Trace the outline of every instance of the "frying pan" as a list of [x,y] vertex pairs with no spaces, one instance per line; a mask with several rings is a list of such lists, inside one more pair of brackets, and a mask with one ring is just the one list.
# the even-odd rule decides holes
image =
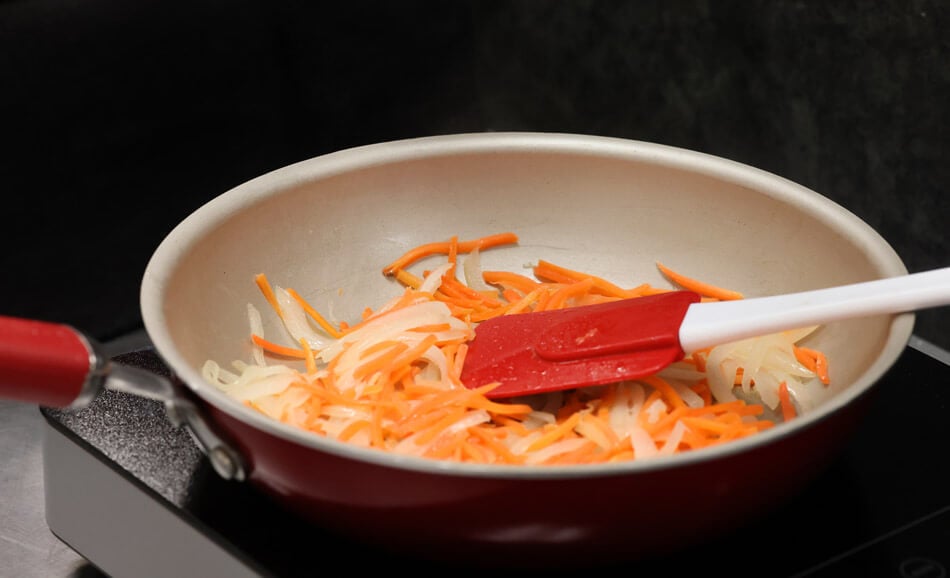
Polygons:
[[[380,267],[414,245],[453,237],[472,238],[509,229],[521,237],[517,247],[482,255],[486,268],[517,271],[539,257],[605,277],[620,285],[661,284],[655,261],[752,296],[799,291],[907,274],[899,255],[870,226],[825,196],[770,173],[722,158],[663,145],[596,136],[541,133],[486,133],[422,137],[343,150],[277,169],[225,192],[188,216],[160,244],[145,268],[141,289],[141,310],[147,334],[175,377],[171,381],[141,375],[97,358],[94,345],[76,329],[54,325],[19,333],[66,341],[60,350],[73,353],[60,374],[33,380],[50,388],[81,372],[75,391],[31,398],[36,389],[24,387],[39,370],[4,380],[2,395],[48,404],[81,403],[103,385],[167,400],[172,420],[193,428],[221,474],[256,486],[281,506],[327,529],[405,554],[506,566],[567,566],[654,556],[681,549],[750,522],[798,492],[832,461],[860,422],[876,383],[898,358],[912,333],[914,314],[877,316],[831,323],[809,336],[807,344],[827,353],[833,379],[822,402],[806,414],[750,438],[664,458],[585,466],[501,466],[450,463],[368,450],[292,429],[238,403],[201,379],[200,368],[208,358],[224,363],[249,357],[246,305],[268,308],[252,279],[260,271],[283,286],[296,288],[313,305],[339,319],[358,319],[360,312],[398,294],[402,288],[379,275]],[[11,361],[37,349],[23,345],[14,356],[5,349],[7,376]],[[47,346],[34,367],[55,367]],[[277,333],[276,320],[268,319],[264,330]]]

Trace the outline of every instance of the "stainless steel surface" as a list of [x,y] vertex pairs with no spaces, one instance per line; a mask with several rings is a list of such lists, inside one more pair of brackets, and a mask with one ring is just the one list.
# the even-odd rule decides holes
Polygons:
[[42,470],[42,418],[36,406],[15,402],[0,401],[0,524],[0,560],[3,566],[0,574],[22,578],[72,576],[93,576],[97,573],[87,562],[52,534],[45,520],[44,485]]

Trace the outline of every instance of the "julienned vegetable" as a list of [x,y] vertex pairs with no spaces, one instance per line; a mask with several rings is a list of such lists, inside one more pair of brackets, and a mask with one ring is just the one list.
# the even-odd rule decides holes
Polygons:
[[[578,464],[647,458],[698,449],[752,435],[810,409],[815,397],[828,382],[827,362],[820,352],[796,344],[815,328],[784,332],[694,352],[661,372],[641,380],[493,402],[484,395],[493,385],[468,390],[458,379],[475,324],[493,316],[581,305],[672,290],[646,284],[624,289],[602,278],[540,260],[533,267],[533,277],[509,271],[484,271],[480,261],[481,250],[518,242],[516,234],[504,233],[466,241],[454,239],[414,247],[382,270],[404,286],[404,293],[375,310],[367,309],[358,323],[330,323],[294,290],[271,285],[264,273],[254,279],[287,334],[264,337],[260,311],[248,304],[252,359],[233,362],[227,370],[211,359],[203,367],[204,377],[228,394],[276,420],[347,443],[435,459],[496,464]],[[706,299],[740,299],[742,294],[697,281],[658,263],[659,269],[673,285],[699,292]],[[444,254],[445,262],[418,275],[409,270],[419,259]]]

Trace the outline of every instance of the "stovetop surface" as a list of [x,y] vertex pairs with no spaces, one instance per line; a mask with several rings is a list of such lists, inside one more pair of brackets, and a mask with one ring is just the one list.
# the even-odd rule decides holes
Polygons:
[[[679,575],[716,570],[735,576],[947,576],[950,571],[950,456],[945,447],[950,438],[950,365],[910,346],[876,388],[870,413],[839,459],[804,491],[740,530],[665,558],[623,564],[624,573],[644,572],[648,575]],[[114,392],[104,392],[87,408],[77,412],[41,410],[49,425],[76,442],[76,447],[97,457],[141,490],[143,497],[161,503],[242,560],[257,573],[279,576],[301,574],[302,564],[312,564],[312,554],[322,552],[337,560],[372,560],[372,564],[410,564],[415,568],[440,570],[426,561],[403,559],[342,539],[295,516],[246,483],[225,481],[217,476],[185,430],[173,427],[166,419],[161,403]],[[167,374],[167,369],[150,348],[118,356],[117,361]],[[465,569],[463,561],[451,568],[440,568],[457,574]],[[94,556],[79,552],[95,563]]]

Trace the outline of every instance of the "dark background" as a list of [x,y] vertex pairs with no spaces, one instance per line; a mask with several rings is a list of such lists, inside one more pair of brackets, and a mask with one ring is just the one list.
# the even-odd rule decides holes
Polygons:
[[[407,137],[498,130],[558,131],[625,137],[694,149],[743,162],[784,176],[834,199],[874,226],[894,246],[912,272],[950,265],[950,167],[950,3],[926,0],[865,2],[697,0],[674,2],[517,1],[364,2],[216,1],[25,0],[0,2],[0,184],[5,241],[0,252],[0,313],[67,322],[105,341],[140,327],[137,290],[149,255],[177,222],[206,201],[249,178],[298,160],[352,146]],[[946,307],[918,315],[917,335],[950,350]]]

